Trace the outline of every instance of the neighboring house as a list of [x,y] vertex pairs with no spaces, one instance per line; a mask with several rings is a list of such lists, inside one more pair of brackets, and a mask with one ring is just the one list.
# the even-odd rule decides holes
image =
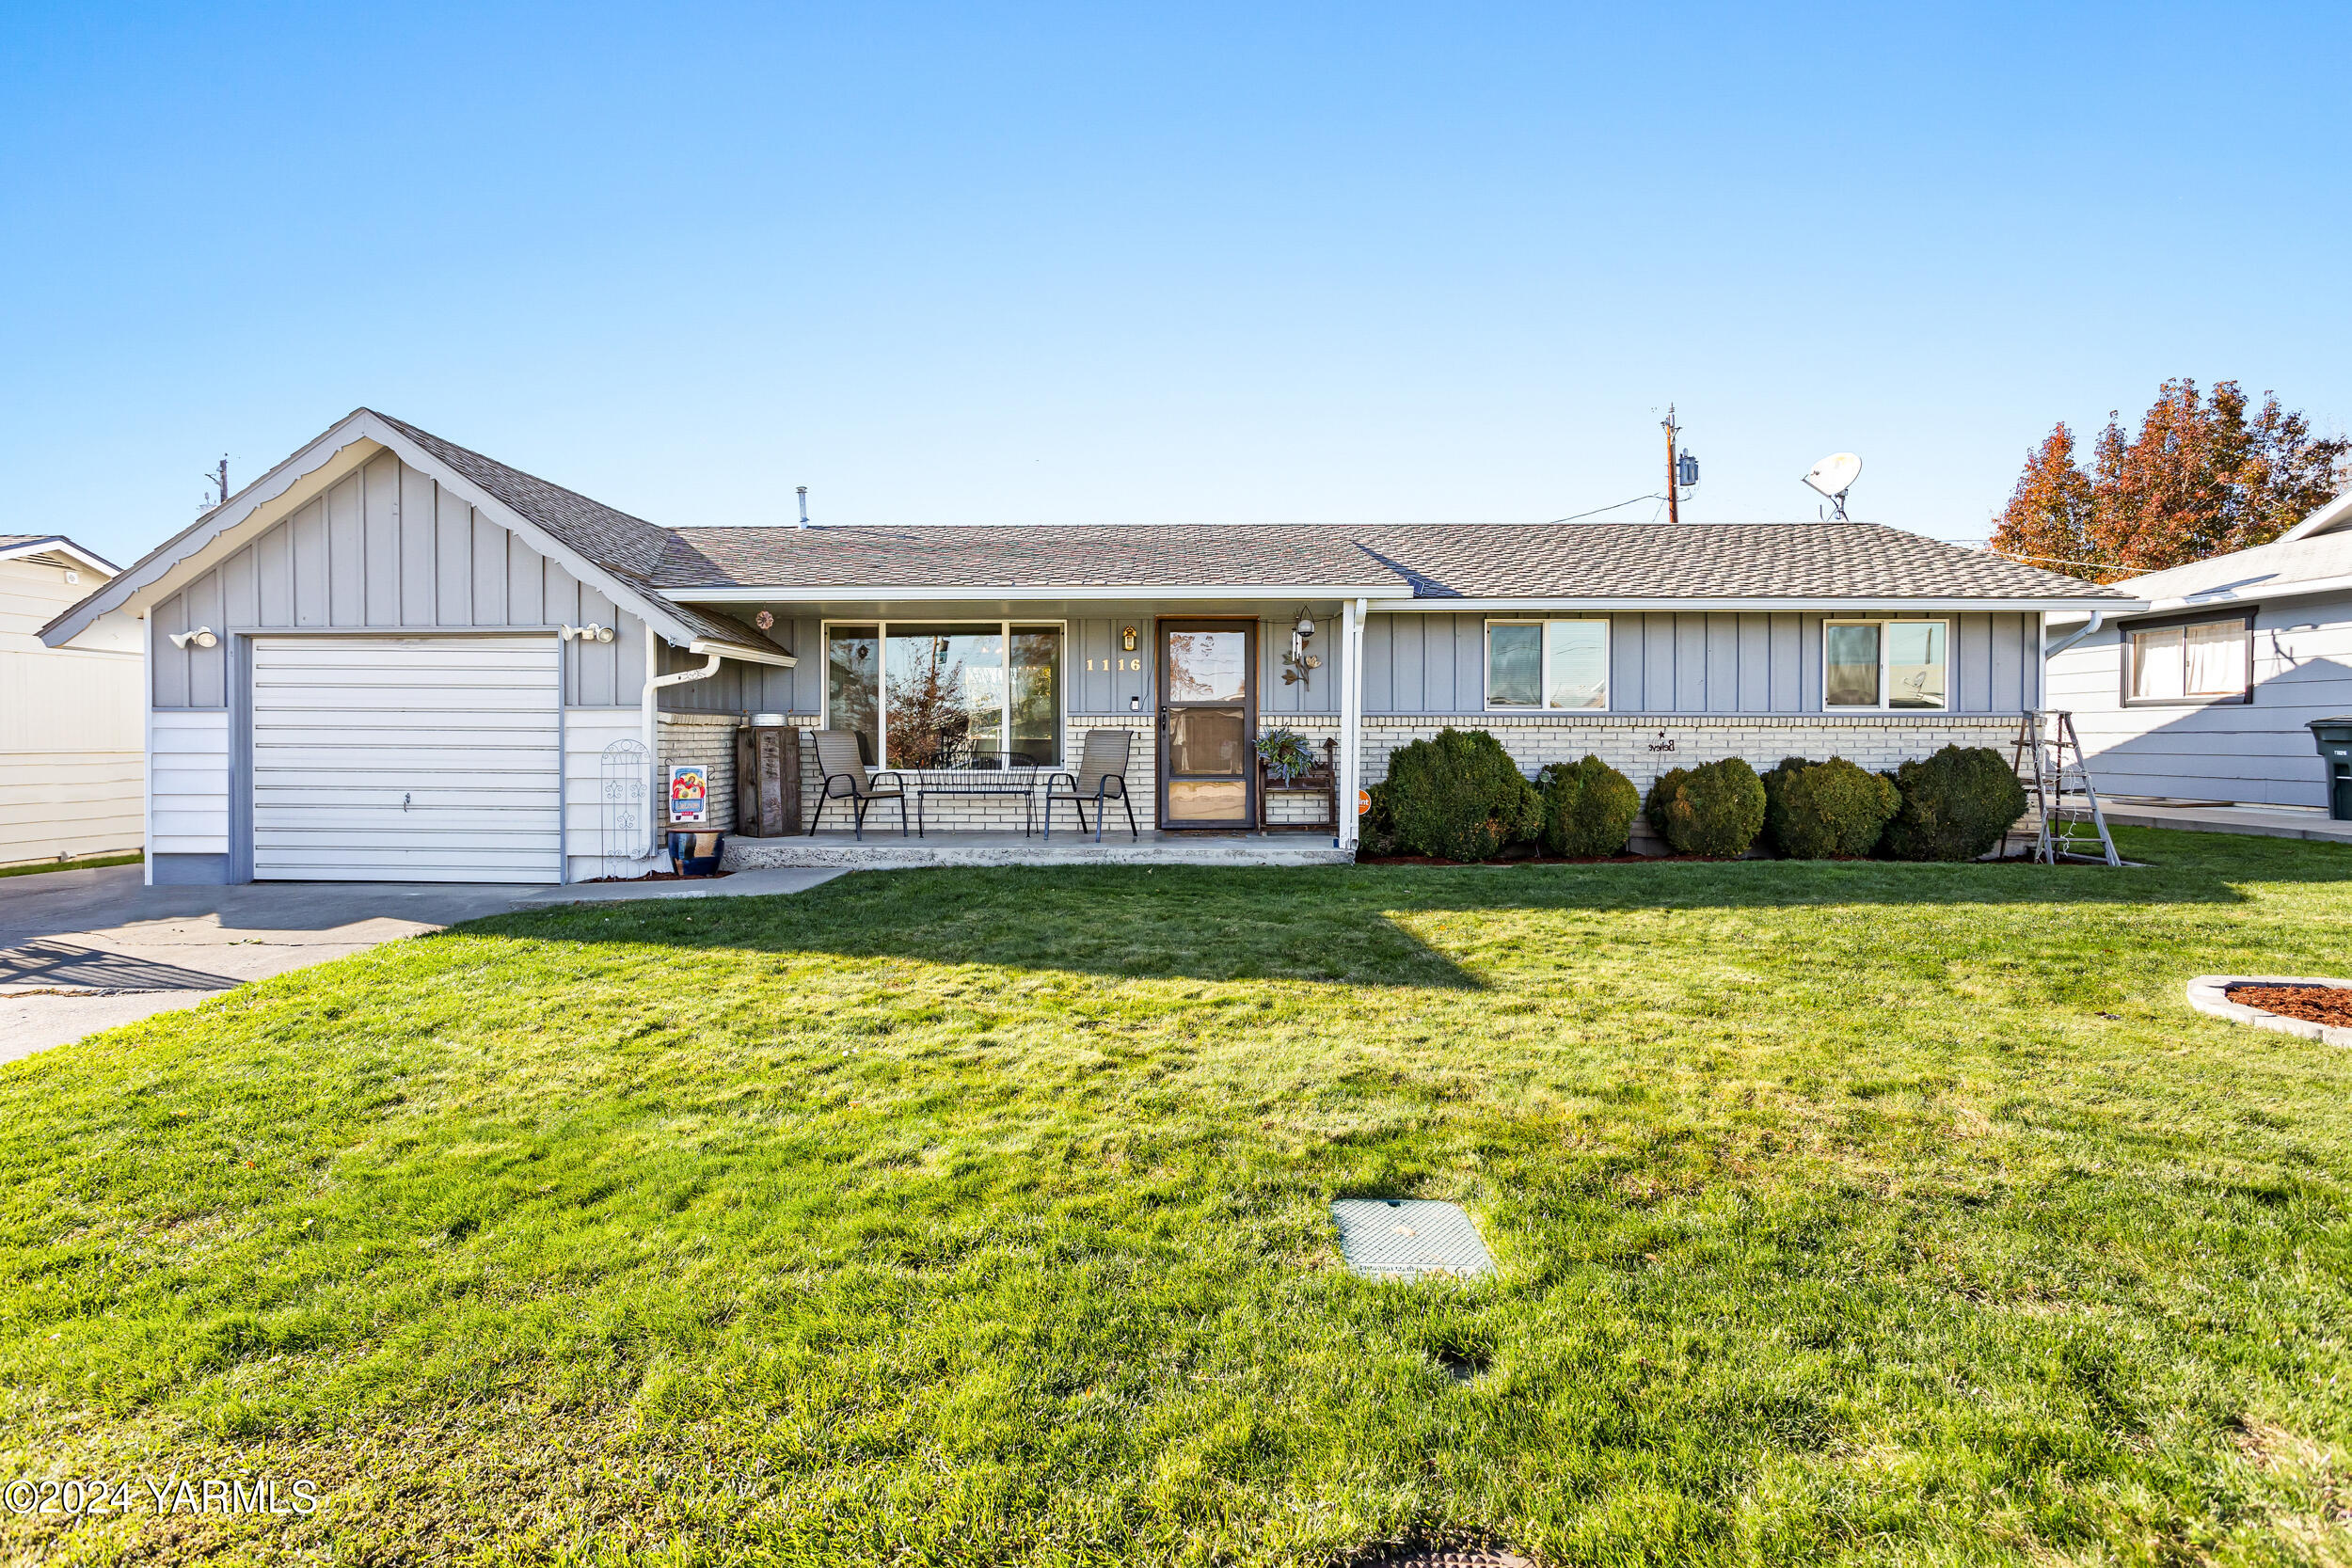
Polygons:
[[142,847],[142,701],[138,626],[123,618],[94,624],[70,646],[49,647],[39,635],[44,626],[116,575],[116,566],[59,534],[0,534],[0,866],[133,852]]
[[2089,763],[2103,795],[2324,809],[2328,804],[2328,772],[2307,722],[2352,713],[2352,495],[2347,493],[2271,544],[2112,584],[2144,607],[2089,619],[2080,608],[2057,618],[2048,677],[2052,706],[2071,709]]
[[[1382,774],[1391,750],[1451,724],[1491,730],[1526,769],[1596,751],[1645,786],[1662,768],[1739,754],[1765,768],[1788,754],[1841,755],[1878,768],[1953,743],[2006,745],[2023,710],[2041,705],[2044,618],[2074,605],[2137,608],[2116,592],[1875,525],[886,527],[660,528],[362,408],[50,626],[53,643],[109,612],[146,617],[154,764],[152,876],[167,882],[304,877],[564,880],[598,874],[606,747],[634,737],[662,759],[711,763],[714,821],[728,821],[734,728],[753,712],[855,732],[873,765],[918,770],[951,753],[1017,752],[1067,768],[1097,727],[1130,731],[1136,813],[1146,826],[1233,831],[1255,819],[1248,740],[1275,723],[1339,741],[1343,800]],[[941,805],[934,824],[1019,826],[1021,801],[985,796]],[[803,747],[804,810],[814,806],[813,748]]]

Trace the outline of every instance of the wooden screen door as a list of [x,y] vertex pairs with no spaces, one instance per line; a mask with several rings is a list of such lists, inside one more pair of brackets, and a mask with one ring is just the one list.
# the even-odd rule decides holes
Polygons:
[[1158,817],[1168,828],[1248,829],[1254,824],[1252,767],[1255,711],[1256,622],[1240,620],[1159,620]]

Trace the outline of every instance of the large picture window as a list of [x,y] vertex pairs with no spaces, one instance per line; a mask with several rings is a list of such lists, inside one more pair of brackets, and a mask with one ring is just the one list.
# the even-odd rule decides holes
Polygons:
[[2153,705],[2249,702],[2251,694],[2251,622],[2243,615],[2221,619],[2129,629],[2126,634],[2125,702]]
[[1004,766],[1009,762],[1054,766],[1060,763],[1062,626],[1008,622],[875,622],[827,626],[827,725],[855,733],[867,764],[908,769]]
[[1823,646],[1823,706],[1833,709],[1942,710],[1947,707],[1948,623],[1938,620],[1888,620],[1884,621],[1832,621],[1825,624]]
[[1493,621],[1487,622],[1486,708],[1502,710],[1606,709],[1608,705],[1609,623],[1603,619]]

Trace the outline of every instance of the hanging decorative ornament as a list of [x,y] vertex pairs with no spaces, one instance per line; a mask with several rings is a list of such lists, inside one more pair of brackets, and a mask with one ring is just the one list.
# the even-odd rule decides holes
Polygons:
[[771,629],[776,622],[772,611],[763,609],[756,613],[753,622],[759,630],[766,631]]

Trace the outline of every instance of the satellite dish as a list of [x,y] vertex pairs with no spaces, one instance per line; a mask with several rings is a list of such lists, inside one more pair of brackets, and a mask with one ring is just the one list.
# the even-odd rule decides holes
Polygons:
[[1859,456],[1849,452],[1841,452],[1826,457],[1813,467],[1804,478],[1804,483],[1826,498],[1836,499],[1844,494],[1860,474],[1863,465]]
[[1816,464],[1804,478],[1804,483],[1829,499],[1833,506],[1832,517],[1836,520],[1846,520],[1844,499],[1847,491],[1862,471],[1862,460],[1853,453],[1836,453]]

